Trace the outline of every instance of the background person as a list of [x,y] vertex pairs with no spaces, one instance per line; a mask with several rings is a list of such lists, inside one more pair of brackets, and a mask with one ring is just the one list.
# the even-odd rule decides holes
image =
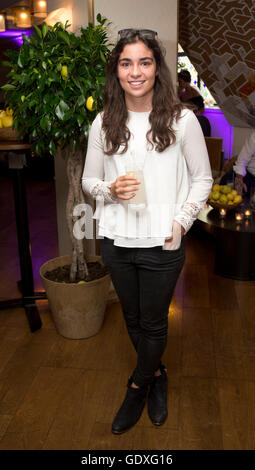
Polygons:
[[224,185],[225,184],[234,177],[235,179],[235,187],[240,195],[244,189],[245,193],[250,193],[251,187],[255,185],[255,129],[246,140],[244,144],[232,169],[227,172],[220,180],[220,184]]
[[199,122],[202,129],[203,135],[209,137],[211,136],[211,127],[210,122],[207,117],[203,115],[205,109],[204,106],[204,101],[202,96],[197,96],[191,99],[187,102],[194,105],[194,112]]
[[[91,127],[82,184],[83,190],[101,202],[95,216],[99,219],[99,235],[104,237],[101,241],[101,252],[103,261],[109,268],[113,284],[120,300],[130,339],[137,353],[136,367],[128,381],[127,390],[124,400],[112,423],[112,432],[118,434],[124,432],[137,422],[143,410],[148,392],[148,410],[151,421],[156,425],[161,425],[167,419],[167,375],[161,359],[167,343],[168,317],[169,307],[177,280],[185,260],[184,235],[189,229],[203,207],[211,190],[212,182],[210,166],[204,138],[194,113],[183,106],[175,95],[171,77],[155,33],[142,30],[124,30],[110,57],[107,71],[103,112],[98,114]],[[130,210],[132,200],[139,189],[139,180],[127,173],[127,163],[131,159],[143,169],[147,200],[145,210],[140,211]]]
[[191,75],[189,71],[185,69],[182,69],[178,74],[178,78],[179,86],[178,93],[179,97],[182,102],[187,102],[192,98],[199,96],[201,96],[197,88],[191,86]]

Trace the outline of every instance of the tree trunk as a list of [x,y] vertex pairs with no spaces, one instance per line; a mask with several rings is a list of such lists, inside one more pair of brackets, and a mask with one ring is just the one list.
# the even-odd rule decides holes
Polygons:
[[81,179],[83,168],[83,153],[81,149],[79,149],[73,152],[70,144],[67,148],[62,151],[67,159],[67,173],[69,185],[69,189],[66,207],[66,216],[68,228],[72,244],[72,262],[70,272],[70,281],[75,283],[77,275],[81,279],[85,279],[88,274],[88,269],[84,254],[83,240],[79,240],[74,236],[73,231],[74,224],[78,219],[78,217],[73,215],[74,207],[79,204],[85,204],[85,200],[81,184]]

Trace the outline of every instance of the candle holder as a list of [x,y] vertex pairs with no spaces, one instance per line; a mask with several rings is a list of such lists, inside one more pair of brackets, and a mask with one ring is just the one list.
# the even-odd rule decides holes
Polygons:
[[235,216],[235,220],[237,224],[238,224],[242,223],[243,219],[243,214],[241,213],[236,213]]
[[221,219],[226,217],[226,214],[227,212],[225,208],[220,208],[219,213],[219,215]]
[[245,220],[246,219],[250,219],[252,214],[252,211],[250,209],[246,209],[244,213]]
[[248,229],[250,224],[249,223],[249,219],[246,219],[244,223],[246,229]]
[[225,216],[224,218],[220,218],[220,222],[219,220],[220,224],[220,227],[223,228],[225,227]]

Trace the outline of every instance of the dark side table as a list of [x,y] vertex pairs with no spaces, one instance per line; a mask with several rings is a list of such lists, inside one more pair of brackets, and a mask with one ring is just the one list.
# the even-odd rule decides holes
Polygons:
[[253,212],[250,219],[245,219],[238,225],[235,220],[235,211],[228,211],[226,217],[221,220],[218,209],[214,209],[210,206],[200,211],[196,224],[202,229],[213,235],[216,240],[215,273],[222,276],[238,280],[246,281],[255,279],[255,215]]
[[22,294],[22,297],[18,299],[12,299],[0,302],[0,310],[11,308],[24,307],[31,332],[38,330],[42,325],[40,316],[35,301],[41,299],[46,299],[46,292],[34,293],[34,287],[31,252],[30,249],[29,223],[28,218],[26,192],[24,177],[24,166],[26,163],[26,152],[30,149],[30,145],[25,143],[12,141],[0,141],[0,151],[8,152],[9,167],[12,174],[13,188],[15,208],[16,224],[21,275],[21,279],[18,284]]

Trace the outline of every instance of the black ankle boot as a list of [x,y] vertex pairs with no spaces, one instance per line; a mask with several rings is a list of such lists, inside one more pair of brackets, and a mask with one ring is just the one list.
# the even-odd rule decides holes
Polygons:
[[155,376],[153,381],[150,387],[148,398],[148,413],[151,420],[154,425],[158,426],[162,425],[165,421],[167,417],[168,413],[167,408],[167,396],[168,380],[166,371],[165,367],[162,365],[160,366],[161,376]]
[[144,408],[145,404],[148,387],[132,388],[131,385],[133,383],[133,379],[134,378],[130,377],[127,385],[128,389],[124,400],[119,410],[116,415],[114,420],[112,424],[112,432],[115,434],[120,434],[126,431],[136,424],[140,417]]

